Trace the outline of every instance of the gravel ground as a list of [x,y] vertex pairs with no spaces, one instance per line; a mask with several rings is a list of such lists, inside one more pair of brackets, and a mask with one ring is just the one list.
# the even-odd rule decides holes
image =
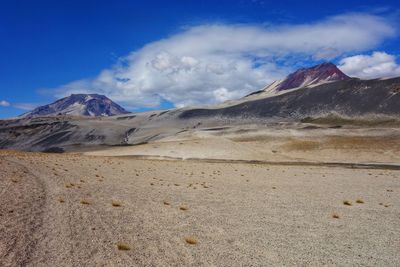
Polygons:
[[320,265],[337,266],[400,266],[400,171],[313,166],[288,166],[221,162],[217,163],[186,161],[141,160],[130,158],[86,156],[78,154],[49,154],[0,151],[0,195],[2,203],[0,207],[0,266],[225,266]]

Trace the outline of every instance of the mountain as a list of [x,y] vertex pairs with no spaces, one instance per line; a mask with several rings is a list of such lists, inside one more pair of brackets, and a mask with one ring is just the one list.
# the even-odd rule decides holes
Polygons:
[[69,96],[58,100],[50,104],[42,106],[36,108],[30,112],[21,115],[21,117],[55,116],[60,115],[87,116],[94,117],[119,115],[129,113],[129,112],[105,96],[96,94],[73,94]]
[[308,68],[302,68],[289,75],[283,80],[274,82],[263,89],[259,91],[252,93],[248,96],[252,95],[261,94],[277,94],[283,91],[290,89],[305,87],[310,86],[314,86],[330,82],[342,81],[346,80],[350,80],[351,78],[338,69],[336,65],[332,63],[327,62]]
[[276,88],[277,91],[287,90],[292,88],[303,87],[330,82],[347,80],[351,79],[351,78],[338,69],[336,65],[332,63],[328,62],[308,68],[302,68],[291,74],[286,77]]
[[175,136],[181,133],[189,133],[210,127],[214,130],[235,125],[263,125],[267,122],[301,122],[326,118],[339,118],[350,119],[354,121],[394,121],[398,123],[400,115],[400,78],[364,80],[344,77],[342,80],[325,82],[333,77],[340,79],[340,75],[322,75],[323,71],[313,77],[319,77],[320,84],[293,89],[281,90],[278,94],[272,95],[259,94],[228,104],[199,108],[182,108],[160,111],[152,111],[111,117],[106,120],[88,119],[83,122],[81,118],[72,116],[57,116],[58,113],[67,114],[93,116],[104,116],[127,112],[104,96],[94,95],[75,95],[59,100],[52,104],[38,108],[20,118],[0,121],[0,148],[19,149],[38,151],[65,151],[100,145],[115,145],[138,144]]

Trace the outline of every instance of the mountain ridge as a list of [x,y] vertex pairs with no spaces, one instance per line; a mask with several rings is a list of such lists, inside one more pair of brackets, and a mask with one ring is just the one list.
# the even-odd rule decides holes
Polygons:
[[193,118],[222,117],[272,118],[284,118],[301,119],[308,116],[321,116],[332,113],[350,117],[354,116],[375,115],[396,116],[400,116],[400,77],[385,79],[362,80],[353,78],[346,80],[321,84],[314,87],[304,87],[297,90],[289,90],[287,93],[274,96],[264,97],[240,102],[236,104],[220,108],[208,109],[210,108],[196,109],[192,109],[184,111],[179,116],[183,119]]
[[311,87],[307,87],[291,90],[279,95],[258,98],[222,107],[182,108],[160,111],[152,111],[116,116],[100,120],[90,117],[84,120],[74,116],[46,116],[38,118],[22,118],[11,120],[0,120],[0,148],[17,149],[36,151],[55,151],[80,149],[90,146],[107,145],[123,145],[140,144],[200,130],[203,135],[205,131],[228,128],[234,125],[265,125],[270,122],[279,124],[288,122],[296,124],[311,119],[328,117],[333,115],[340,118],[369,121],[373,120],[399,124],[400,108],[400,77],[395,78],[366,80],[354,79],[326,83]]

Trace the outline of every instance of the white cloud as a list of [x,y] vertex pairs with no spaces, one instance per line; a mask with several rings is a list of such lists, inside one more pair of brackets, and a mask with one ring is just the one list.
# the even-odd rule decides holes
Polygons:
[[12,104],[7,101],[3,100],[1,100],[0,103],[0,107],[12,107],[25,110],[31,110],[38,106],[39,106],[39,104],[33,103],[14,103]]
[[370,55],[357,55],[345,58],[340,61],[340,65],[338,67],[345,73],[350,76],[366,79],[370,79],[384,77],[391,77],[400,76],[400,65],[396,63],[396,56],[388,54],[384,52],[374,52]]
[[387,38],[395,36],[395,29],[382,17],[365,14],[346,14],[328,18],[314,23],[298,25],[269,26],[257,25],[203,25],[189,28],[180,33],[149,44],[121,59],[116,65],[102,71],[96,78],[79,80],[56,88],[56,96],[59,97],[78,92],[90,92],[104,94],[124,105],[132,107],[157,107],[161,99],[165,99],[179,106],[198,104],[209,104],[232,98],[237,98],[259,89],[276,79],[281,78],[292,70],[291,64],[299,59],[329,59],[350,53],[358,53],[375,47]]
[[3,107],[9,107],[10,105],[10,103],[4,100],[0,101],[0,106]]
[[41,105],[42,104],[34,103],[14,103],[12,106],[19,109],[26,110],[32,110]]

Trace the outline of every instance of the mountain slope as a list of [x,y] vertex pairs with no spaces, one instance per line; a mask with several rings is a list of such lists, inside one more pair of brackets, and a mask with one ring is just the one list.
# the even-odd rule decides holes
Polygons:
[[63,98],[58,100],[53,103],[35,108],[33,111],[23,114],[22,117],[54,116],[61,115],[88,116],[94,117],[107,116],[111,116],[129,113],[129,112],[105,96],[96,94],[72,94],[71,96]]
[[383,115],[396,116],[400,116],[400,78],[393,78],[384,80],[379,79],[371,80],[365,80],[353,79],[323,84],[312,88],[305,87],[294,91],[272,97],[267,97],[259,99],[246,101],[239,104],[223,108],[209,109],[193,109],[184,111],[179,118],[219,117],[264,118],[272,118],[276,117],[285,118],[303,118],[309,116],[319,116],[334,113],[346,116]]

